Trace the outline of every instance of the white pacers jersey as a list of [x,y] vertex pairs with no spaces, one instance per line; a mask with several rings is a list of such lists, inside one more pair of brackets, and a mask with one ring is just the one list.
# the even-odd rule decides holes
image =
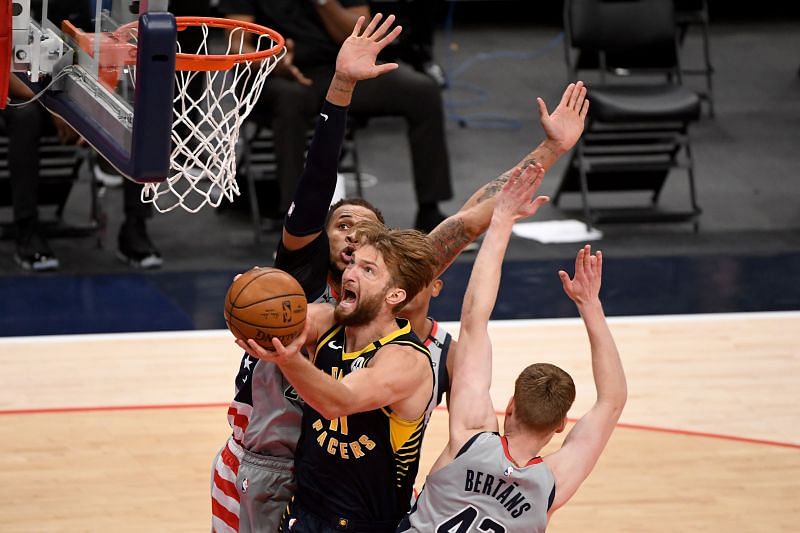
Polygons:
[[452,462],[429,476],[416,504],[398,527],[398,532],[439,533],[459,532],[528,533],[544,532],[547,525],[547,514],[555,496],[555,484],[554,477],[548,466],[538,456],[523,467],[517,467],[509,457],[505,438],[496,433],[485,432],[477,434],[467,442]]

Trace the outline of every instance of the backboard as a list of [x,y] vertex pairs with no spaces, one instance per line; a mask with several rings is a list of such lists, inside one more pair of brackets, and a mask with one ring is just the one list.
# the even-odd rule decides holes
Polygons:
[[[167,11],[168,0],[11,0],[12,27],[11,70],[36,93],[42,92],[40,101],[48,110],[62,118],[125,176],[141,183],[161,181],[168,175],[170,164],[177,29],[174,16]],[[0,23],[0,47],[4,26]]]

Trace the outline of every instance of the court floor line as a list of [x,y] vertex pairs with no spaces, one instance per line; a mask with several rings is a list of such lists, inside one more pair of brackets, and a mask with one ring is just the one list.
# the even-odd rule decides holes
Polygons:
[[[0,416],[48,414],[63,414],[93,412],[102,412],[148,410],[170,410],[216,408],[227,408],[230,403],[188,403],[186,404],[154,404],[107,406],[85,406],[0,410]],[[616,427],[628,429],[714,439],[758,445],[781,447],[800,450],[800,444],[732,435],[714,433],[629,423],[618,423]],[[439,406],[435,409],[442,412],[448,409],[443,406]],[[496,415],[502,416],[504,411],[496,411]],[[568,422],[575,422],[576,419],[569,418]]]

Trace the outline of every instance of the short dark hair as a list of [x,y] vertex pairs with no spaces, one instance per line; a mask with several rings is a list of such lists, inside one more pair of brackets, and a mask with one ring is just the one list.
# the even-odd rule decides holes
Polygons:
[[576,395],[574,382],[570,375],[557,366],[547,363],[538,363],[527,366],[520,374],[515,382],[514,403],[514,415],[523,427],[539,432],[554,431],[566,416],[574,401]]
[[334,212],[340,207],[348,205],[353,205],[363,207],[374,213],[377,219],[381,224],[385,225],[385,220],[381,211],[370,202],[362,198],[357,197],[355,198],[343,198],[331,205],[325,220],[326,229]]

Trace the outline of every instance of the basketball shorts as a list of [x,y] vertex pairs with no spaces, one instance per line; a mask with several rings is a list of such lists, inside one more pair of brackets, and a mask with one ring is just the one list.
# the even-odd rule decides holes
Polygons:
[[243,449],[231,439],[217,456],[212,483],[212,530],[216,532],[237,531],[241,533],[272,531],[278,530],[284,510],[294,494],[295,488],[292,459],[260,455]]
[[310,511],[293,499],[283,517],[280,530],[281,533],[340,533],[344,532],[353,533],[396,533],[397,521],[368,522],[352,520],[342,517],[318,514]]

